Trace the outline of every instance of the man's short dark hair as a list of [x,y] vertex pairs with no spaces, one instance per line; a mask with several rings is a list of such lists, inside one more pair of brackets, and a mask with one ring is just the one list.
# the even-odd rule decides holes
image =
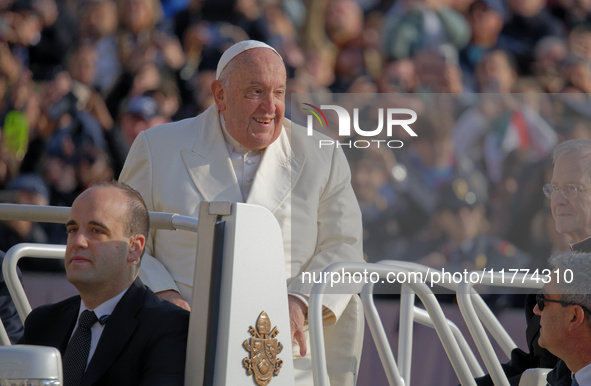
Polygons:
[[149,231],[149,216],[147,207],[143,198],[140,193],[126,184],[121,182],[109,181],[94,185],[91,187],[111,187],[116,188],[124,192],[128,198],[128,216],[125,231],[126,232],[125,236],[128,237],[138,234],[142,234],[147,239]]

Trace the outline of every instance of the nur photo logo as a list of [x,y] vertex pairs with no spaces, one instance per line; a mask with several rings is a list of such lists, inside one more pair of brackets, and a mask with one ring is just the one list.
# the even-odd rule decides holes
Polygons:
[[[323,110],[331,110],[337,113],[338,121],[338,134],[339,140],[319,140],[319,147],[330,146],[356,148],[367,148],[371,146],[387,146],[391,148],[399,148],[403,146],[402,140],[392,138],[394,134],[394,127],[401,127],[410,137],[417,137],[416,132],[409,126],[417,121],[417,114],[414,110],[406,108],[377,108],[377,127],[366,127],[368,122],[364,122],[363,128],[360,124],[360,117],[359,108],[352,108],[352,118],[349,111],[345,108],[341,106],[332,104],[318,107],[308,103],[303,103],[303,110],[309,113],[307,116],[307,135],[312,137],[314,128],[314,117],[321,127],[329,128],[329,124]],[[353,140],[351,136],[360,137],[366,137],[371,139],[357,139]],[[379,139],[373,138],[378,136],[384,138],[383,130],[387,139]]]

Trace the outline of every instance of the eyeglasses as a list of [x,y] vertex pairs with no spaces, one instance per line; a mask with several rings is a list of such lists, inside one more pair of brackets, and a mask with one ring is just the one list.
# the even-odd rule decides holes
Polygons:
[[586,313],[591,314],[591,312],[589,309],[582,305],[575,303],[562,300],[556,300],[545,298],[543,292],[539,291],[536,296],[536,303],[539,310],[542,311],[545,307],[545,303],[548,302],[556,303],[560,304],[564,306],[575,305],[579,305]]
[[569,200],[576,198],[578,191],[586,191],[587,189],[582,187],[578,187],[572,184],[568,184],[561,187],[555,184],[547,184],[543,185],[543,191],[545,195],[550,200],[555,192],[560,191],[565,198]]

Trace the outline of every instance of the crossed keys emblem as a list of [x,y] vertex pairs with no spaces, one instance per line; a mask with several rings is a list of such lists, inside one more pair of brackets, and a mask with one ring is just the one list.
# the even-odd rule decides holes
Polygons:
[[275,338],[279,332],[275,326],[271,331],[271,323],[269,318],[265,311],[262,311],[257,320],[256,325],[256,329],[251,325],[249,331],[252,336],[251,338],[243,342],[243,346],[250,354],[250,358],[243,358],[243,365],[247,372],[247,376],[252,374],[257,385],[262,386],[268,385],[271,381],[273,376],[278,376],[283,363],[282,359],[276,357],[283,350],[283,345]]

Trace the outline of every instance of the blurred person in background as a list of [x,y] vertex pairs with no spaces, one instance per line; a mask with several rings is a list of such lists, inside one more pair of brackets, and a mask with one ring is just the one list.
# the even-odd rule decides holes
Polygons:
[[347,45],[355,42],[360,43],[359,40],[363,32],[364,23],[362,10],[358,3],[352,0],[328,0],[324,14],[324,24],[326,35],[331,43],[340,49]]
[[368,78],[365,53],[364,52],[363,46],[355,42],[343,45],[338,52],[335,60],[334,79],[333,83],[329,86],[329,90],[334,93],[340,93],[353,92],[351,89],[355,83],[359,81],[363,78]]
[[568,30],[570,30],[583,23],[591,23],[591,2],[588,0],[556,0],[548,3],[547,5],[550,12],[557,18],[563,22]]
[[497,49],[485,54],[477,64],[475,70],[475,91],[481,93],[511,93],[517,79],[517,71],[515,63],[510,55],[504,50]]
[[457,52],[468,44],[470,37],[470,28],[467,21],[463,16],[440,1],[434,0],[408,0],[401,5],[404,9],[401,14],[390,14],[384,22],[384,46],[385,56],[389,59],[397,59],[413,57],[419,50],[430,50],[445,44],[452,46]]
[[492,120],[490,129],[485,135],[483,145],[483,153],[488,177],[495,184],[500,183],[503,177],[503,165],[509,153],[517,149],[522,149],[528,153],[532,160],[540,160],[549,155],[557,142],[557,136],[555,131],[545,119],[540,114],[543,105],[536,100],[541,95],[532,93],[524,93],[512,96],[511,101],[506,110]]
[[[41,102],[35,88],[31,72],[27,69],[22,67],[17,71],[21,72],[13,83],[6,77],[4,97],[0,106],[0,128],[2,132],[0,136],[0,187],[4,186],[11,179],[15,178],[23,166],[25,159],[31,148],[30,141],[37,131],[42,118],[41,111]],[[29,167],[28,171],[34,171],[34,168]],[[1,54],[0,61],[4,61]]]
[[[381,157],[370,151],[366,152],[350,151],[347,155],[351,168],[351,183],[362,213],[364,255],[366,260],[370,262],[377,262],[384,259],[389,255],[399,255],[392,249],[401,247],[403,242],[399,236],[397,225],[389,220],[388,211],[395,198],[395,194],[389,183],[389,172]],[[388,152],[391,150],[383,149]]]
[[148,91],[155,91],[170,76],[175,77],[185,64],[185,57],[182,46],[176,37],[168,34],[159,28],[162,15],[161,4],[156,0],[119,0],[118,4],[119,20],[119,28],[117,33],[119,57],[123,67],[123,71],[105,99],[107,106],[112,117],[118,117],[122,103],[126,98],[141,95]]
[[567,40],[570,53],[575,56],[579,57],[586,60],[586,61],[591,62],[591,24],[585,23],[576,26],[569,32]]
[[419,84],[419,90],[428,92],[439,93],[463,93],[462,72],[458,60],[458,54],[456,48],[450,45],[442,45],[431,49],[418,51],[413,57],[413,61]]
[[78,3],[78,15],[80,22],[80,29],[79,44],[84,45],[91,45],[94,49],[94,62],[93,79],[89,82],[82,82],[94,87],[104,98],[115,82],[122,70],[122,66],[119,58],[116,32],[118,27],[117,4],[115,0],[85,0]]
[[[77,182],[75,165],[59,154],[52,154],[46,153],[42,159],[42,175],[47,184],[50,191],[50,205],[55,206],[71,206],[77,194],[78,180]],[[65,241],[65,237],[62,239]]]
[[157,28],[162,18],[162,10],[160,2],[156,0],[118,0],[118,41],[119,55],[121,62],[127,65],[133,60],[153,60],[157,49],[156,42],[157,36],[162,34]]
[[79,149],[78,153],[76,167],[76,175],[78,183],[78,188],[77,190],[81,192],[93,185],[114,180],[114,172],[108,154],[103,150],[94,146],[89,146]]
[[36,44],[31,45],[29,49],[29,67],[33,74],[34,79],[43,81],[53,78],[56,73],[64,69],[66,65],[65,61],[69,49],[74,43],[76,39],[78,27],[77,23],[71,19],[71,11],[66,8],[59,9],[56,0],[18,0],[21,1],[31,1],[35,11],[39,15],[42,27],[39,40]]
[[559,91],[566,93],[580,93],[587,94],[591,92],[591,63],[585,58],[569,55],[561,63],[561,70],[563,74],[564,83],[563,88]]
[[11,56],[19,60],[22,65],[28,68],[30,61],[29,51],[31,46],[38,44],[41,38],[41,32],[43,28],[43,20],[33,6],[33,0],[18,0],[11,3],[8,9],[2,9],[0,13],[2,24],[2,45],[7,45],[10,50]]
[[[487,181],[471,160],[465,156],[455,152],[451,132],[454,122],[451,115],[432,106],[426,109],[429,113],[421,114],[413,127],[420,136],[413,138],[408,150],[403,153],[397,152],[395,158],[393,152],[388,149],[384,149],[388,156],[382,155],[380,162],[389,179],[389,184],[393,198],[379,220],[384,224],[384,230],[391,236],[401,236],[409,242],[419,237],[429,236],[432,232],[431,224],[437,212],[439,196],[443,189],[454,180],[471,175],[479,175],[480,180]],[[403,259],[411,251],[400,251],[404,248],[396,248],[396,253],[405,252],[400,255],[384,255],[384,259]],[[489,188],[484,186],[485,191]]]
[[431,244],[430,253],[417,262],[439,269],[443,268],[454,271],[491,269],[498,270],[505,268],[524,268],[529,266],[529,256],[508,242],[489,234],[488,222],[486,213],[489,202],[486,182],[481,174],[473,173],[461,178],[454,179],[441,190],[435,218],[435,226],[440,233],[436,238],[429,240],[421,240],[421,243]]
[[466,18],[470,26],[471,32],[470,43],[459,52],[459,59],[465,83],[469,88],[473,89],[475,67],[486,54],[498,48],[503,48],[503,39],[500,35],[503,25],[505,10],[501,0],[475,0],[470,5],[467,11]]
[[304,53],[304,64],[296,69],[295,76],[296,80],[301,84],[302,90],[296,92],[311,93],[325,93],[329,92],[328,87],[335,82],[335,70],[336,52],[331,45],[326,45],[325,47],[317,49],[312,49]]
[[51,154],[61,154],[71,161],[75,157],[77,149],[89,144],[97,146],[103,149],[107,146],[103,132],[103,128],[97,118],[87,108],[87,103],[90,97],[89,88],[76,87],[77,83],[73,81],[68,73],[64,72],[59,74],[52,81],[47,83],[46,87],[51,99],[46,102],[50,103],[46,108],[47,119],[52,122],[53,128],[47,137],[47,151]]
[[[120,129],[116,127],[103,98],[93,85],[95,77],[97,63],[96,58],[97,52],[94,45],[87,43],[82,43],[72,48],[70,53],[68,63],[68,67],[71,78],[71,93],[75,97],[76,103],[76,108],[89,113],[100,125],[105,143],[104,147],[100,146],[100,142],[89,144],[84,144],[76,150],[78,160],[85,149],[96,149],[96,151],[108,155],[107,164],[112,165],[117,174],[121,170],[128,148],[124,143]],[[81,186],[87,186],[89,181],[81,182]]]
[[[11,197],[5,196],[4,201],[10,203],[32,205],[49,205],[49,192],[45,183],[40,176],[32,174],[23,174],[10,181],[3,193],[12,193]],[[0,250],[6,251],[16,244],[26,242],[47,243],[47,235],[42,227],[37,222],[9,220],[0,222]]]
[[506,230],[507,225],[513,218],[512,207],[508,204],[514,201],[520,187],[520,179],[526,166],[530,165],[535,159],[529,149],[525,148],[518,148],[509,152],[503,161],[501,179],[498,183],[492,184],[490,204],[490,214],[489,218],[490,224],[490,233],[502,237]]
[[139,133],[159,124],[165,123],[171,120],[159,114],[157,102],[150,96],[145,95],[143,96],[137,96],[130,99],[125,110],[122,113],[119,120],[121,130],[127,146],[129,148]]
[[296,27],[292,19],[280,2],[271,2],[265,8],[263,12],[265,22],[269,30],[269,43],[278,50],[283,57],[289,72],[293,74],[297,68],[301,67],[304,63],[304,56],[303,52],[297,43],[299,38]]
[[77,99],[77,104],[82,109],[89,111],[100,124],[104,131],[112,130],[113,120],[110,115],[103,97],[98,93],[94,87],[94,81],[96,77],[97,59],[97,52],[95,46],[85,43],[72,47],[68,59],[68,70],[72,80],[71,90]]
[[384,66],[381,75],[377,81],[379,92],[384,93],[411,93],[417,91],[419,85],[419,81],[414,62],[410,59],[400,59],[387,62]]
[[[0,221],[0,250],[8,251],[12,246],[22,243],[53,243],[62,241],[63,227],[59,226],[61,233],[56,240],[53,238],[57,224],[50,224],[19,220]],[[50,193],[46,184],[42,178],[36,174],[23,174],[10,181],[5,190],[2,192],[4,197],[3,202],[8,203],[31,205],[49,205]],[[63,261],[51,259],[27,258],[25,257],[19,261],[19,266],[24,270],[45,272],[52,271],[63,271]]]
[[185,44],[185,37],[188,29],[192,26],[202,21],[203,19],[203,15],[202,11],[204,0],[191,0],[186,8],[180,11],[174,15],[173,20],[173,31],[176,36],[184,47]]
[[564,86],[564,82],[563,75],[560,70],[560,62],[566,58],[568,51],[565,40],[560,38],[551,36],[541,39],[535,47],[535,60],[533,64],[533,74],[538,81],[544,92],[553,93],[560,92]]
[[[203,15],[203,19],[215,24],[220,23],[227,23],[238,27],[244,31],[250,39],[265,41],[269,41],[269,30],[263,15],[263,8],[261,2],[254,0],[205,0],[202,9]],[[222,52],[229,46],[221,47]]]
[[546,0],[508,0],[510,15],[503,28],[501,33],[507,43],[503,48],[516,58],[518,73],[521,75],[528,75],[532,74],[532,64],[534,60],[534,49],[537,43],[545,37],[549,36],[564,37],[565,33],[564,27],[559,20],[552,16],[545,6]]

